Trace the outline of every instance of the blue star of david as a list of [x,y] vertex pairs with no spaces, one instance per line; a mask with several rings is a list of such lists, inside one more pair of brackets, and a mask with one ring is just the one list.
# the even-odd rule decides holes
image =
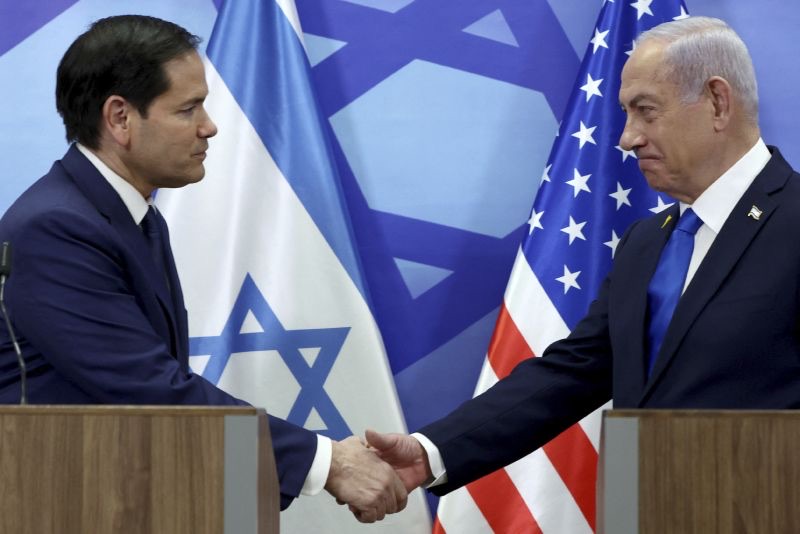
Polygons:
[[[312,409],[316,409],[327,428],[319,433],[338,440],[351,435],[351,430],[323,387],[349,332],[350,327],[295,330],[286,330],[282,325],[251,277],[247,274],[223,330],[219,336],[191,337],[189,347],[190,355],[210,355],[202,376],[214,384],[218,383],[232,354],[260,351],[277,351],[300,385],[301,390],[286,419],[295,424],[302,426],[308,418]],[[242,333],[241,329],[249,311],[262,327],[263,332]],[[299,351],[304,348],[320,348],[319,354],[310,366]]]

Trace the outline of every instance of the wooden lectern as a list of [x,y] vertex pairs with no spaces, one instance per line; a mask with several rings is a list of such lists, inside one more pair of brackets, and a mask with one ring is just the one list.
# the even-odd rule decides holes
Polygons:
[[108,533],[189,534],[278,534],[279,491],[266,414],[262,409],[244,407],[48,406],[0,406],[0,532],[22,534]]
[[669,533],[692,534],[787,533],[800,532],[800,411],[697,411],[619,410],[604,413],[598,474],[597,534],[642,534]]

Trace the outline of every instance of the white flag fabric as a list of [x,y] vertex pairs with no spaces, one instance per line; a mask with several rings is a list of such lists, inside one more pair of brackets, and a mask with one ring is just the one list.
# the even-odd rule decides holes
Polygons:
[[[220,131],[211,141],[204,181],[184,189],[159,191],[156,202],[169,224],[171,240],[189,314],[190,334],[190,359],[193,370],[230,393],[294,423],[336,439],[362,434],[366,428],[398,432],[406,431],[381,338],[364,294],[336,173],[308,74],[309,70],[294,5],[289,1],[238,0],[224,3],[208,44],[206,68],[210,94],[205,106]],[[327,494],[297,499],[281,517],[281,532],[430,532],[430,518],[422,491],[410,494],[408,508],[376,525],[361,525]]]

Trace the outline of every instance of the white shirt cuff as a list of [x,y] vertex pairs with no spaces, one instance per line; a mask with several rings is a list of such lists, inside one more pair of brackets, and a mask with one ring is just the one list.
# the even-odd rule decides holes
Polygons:
[[318,494],[324,487],[327,480],[330,469],[332,457],[332,444],[330,439],[318,434],[316,454],[301,490],[301,494],[309,496]]
[[427,489],[447,482],[447,475],[441,455],[437,447],[425,436],[419,433],[414,433],[410,435],[417,440],[425,450],[427,454],[429,466],[432,472],[433,480],[425,485]]

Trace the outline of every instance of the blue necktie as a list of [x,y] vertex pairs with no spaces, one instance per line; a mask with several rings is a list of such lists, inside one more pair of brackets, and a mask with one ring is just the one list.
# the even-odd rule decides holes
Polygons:
[[159,271],[163,276],[169,290],[171,290],[169,279],[166,259],[165,257],[163,232],[162,232],[158,214],[151,205],[141,223],[141,226],[149,246],[152,257]]
[[694,246],[694,235],[703,223],[690,207],[683,213],[662,252],[657,267],[648,287],[648,304],[650,321],[648,331],[649,350],[647,371],[649,376],[652,371],[656,358],[660,349],[667,329],[682,292]]

